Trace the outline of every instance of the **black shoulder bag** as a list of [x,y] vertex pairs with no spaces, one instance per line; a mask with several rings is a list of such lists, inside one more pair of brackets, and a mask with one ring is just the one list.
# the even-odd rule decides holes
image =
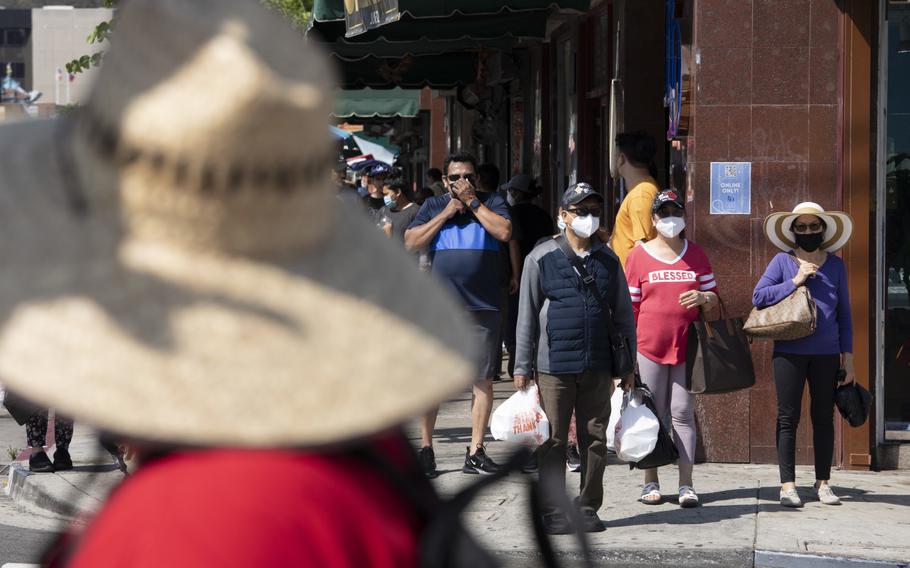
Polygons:
[[581,279],[584,285],[595,299],[602,311],[606,316],[606,323],[610,340],[612,376],[618,378],[622,378],[633,372],[635,368],[635,362],[627,338],[617,331],[613,319],[613,310],[597,288],[594,277],[589,274],[582,259],[577,256],[564,235],[560,235],[556,240],[559,247]]

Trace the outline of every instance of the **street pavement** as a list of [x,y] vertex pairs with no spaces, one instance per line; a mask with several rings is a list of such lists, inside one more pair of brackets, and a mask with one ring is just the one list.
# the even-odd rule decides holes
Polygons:
[[[811,468],[797,468],[800,493],[807,505],[798,511],[779,507],[777,468],[773,465],[725,464],[697,464],[694,483],[701,496],[702,507],[684,510],[675,505],[676,469],[670,466],[661,470],[662,487],[669,498],[659,505],[650,506],[637,503],[643,475],[613,458],[605,476],[605,504],[600,513],[607,526],[606,532],[589,535],[597,566],[632,567],[668,565],[684,568],[697,566],[783,568],[861,567],[878,568],[907,567],[910,560],[910,472],[858,472],[834,471],[832,484],[845,503],[839,507],[821,505],[810,490],[813,477]],[[24,475],[27,463],[15,475],[17,510],[38,519],[34,512],[56,516],[58,520],[79,510],[93,510],[122,478],[86,429],[78,425],[71,449],[78,471],[58,474]],[[527,498],[529,475],[513,474],[481,495],[468,509],[463,519],[484,545],[501,557],[509,567],[540,566],[540,561],[530,526]],[[437,460],[441,475],[434,481],[442,494],[451,495],[479,478],[460,472],[469,438],[469,393],[463,394],[441,408],[435,440]],[[560,557],[565,566],[581,566],[573,537],[554,537]],[[490,440],[487,452],[502,462],[512,449],[505,444]],[[514,391],[509,381],[495,384],[497,405]],[[24,543],[40,542],[41,533],[8,533]],[[577,492],[578,474],[566,473],[570,492]],[[19,530],[53,530],[53,523],[46,528],[15,527]],[[413,424],[408,431],[416,443],[418,431]],[[0,565],[7,560],[0,547]],[[21,562],[22,555],[9,558]]]
[[[62,522],[60,518],[47,513],[41,514],[32,509],[27,511],[23,506],[17,505],[2,491],[0,491],[0,566],[9,563],[22,563],[35,561],[49,545]],[[5,469],[9,462],[8,448],[18,449],[25,446],[24,427],[18,426],[0,406],[0,451],[2,457],[0,470],[3,474],[0,480],[0,487],[5,489],[8,478]]]

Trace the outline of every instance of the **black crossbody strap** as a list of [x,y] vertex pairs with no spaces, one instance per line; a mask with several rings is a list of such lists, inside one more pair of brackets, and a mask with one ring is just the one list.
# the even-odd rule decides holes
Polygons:
[[613,320],[613,311],[610,305],[602,295],[598,289],[594,278],[587,270],[584,265],[584,262],[575,252],[564,235],[561,235],[556,238],[558,246],[567,258],[570,264],[578,274],[585,286],[593,296],[598,303],[602,311],[607,314],[606,323],[608,332],[611,337],[617,335]]

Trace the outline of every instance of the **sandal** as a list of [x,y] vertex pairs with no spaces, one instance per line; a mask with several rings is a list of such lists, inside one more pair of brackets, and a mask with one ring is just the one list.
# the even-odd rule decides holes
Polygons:
[[660,490],[659,483],[655,482],[650,482],[644,485],[639,501],[645,504],[652,505],[660,504],[662,500],[662,496]]
[[691,486],[684,485],[679,487],[678,504],[683,508],[688,508],[697,507],[699,503],[699,497]]

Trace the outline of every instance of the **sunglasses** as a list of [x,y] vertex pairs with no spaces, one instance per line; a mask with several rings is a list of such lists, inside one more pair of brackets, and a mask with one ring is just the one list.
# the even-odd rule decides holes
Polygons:
[[680,208],[675,206],[669,207],[663,207],[659,209],[656,213],[659,218],[664,219],[670,217],[684,217],[684,210]]
[[811,233],[815,233],[820,232],[823,228],[822,223],[818,222],[814,222],[807,224],[800,223],[792,225],[794,232],[802,234]]
[[452,183],[459,181],[461,179],[465,179],[473,184],[476,179],[476,174],[471,173],[469,174],[457,174],[447,175],[448,181]]
[[600,216],[602,210],[600,208],[586,207],[581,207],[577,208],[566,209],[566,211],[575,214],[575,215],[584,217],[589,215],[596,216]]

